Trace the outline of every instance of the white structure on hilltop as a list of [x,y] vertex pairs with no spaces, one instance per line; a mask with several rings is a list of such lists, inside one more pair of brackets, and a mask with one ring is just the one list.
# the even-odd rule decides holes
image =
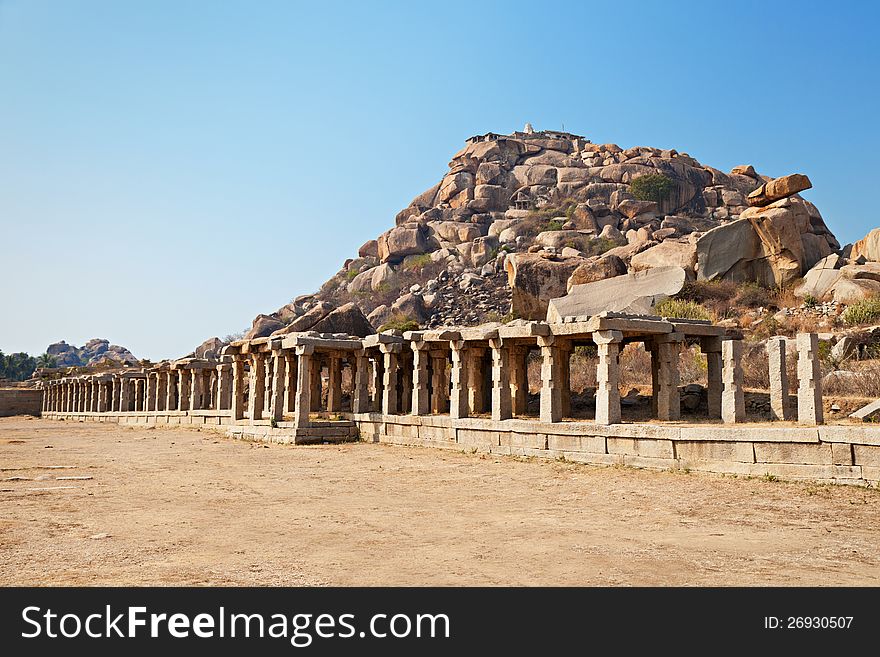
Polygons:
[[533,125],[532,127],[531,123],[527,122],[525,125],[524,129],[524,133],[529,134],[533,134],[534,132]]

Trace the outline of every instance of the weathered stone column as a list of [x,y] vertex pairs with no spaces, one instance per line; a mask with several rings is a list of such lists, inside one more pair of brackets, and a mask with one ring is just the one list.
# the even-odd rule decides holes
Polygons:
[[398,358],[398,414],[410,414],[412,409],[413,371],[413,366],[411,352],[401,346],[401,350]]
[[79,381],[75,380],[73,383],[72,388],[73,391],[72,396],[73,403],[72,404],[72,412],[79,412],[79,406],[80,388]]
[[372,398],[371,403],[371,410],[376,413],[381,413],[382,407],[384,372],[383,355],[378,352],[374,352],[374,356],[370,359],[371,365]]
[[296,346],[297,361],[297,379],[294,418],[295,427],[304,428],[309,426],[309,413],[311,409],[312,377],[312,355],[314,351],[314,345]]
[[384,358],[383,389],[382,402],[382,413],[388,415],[398,413],[399,409],[398,368],[398,362],[399,354],[402,348],[401,343],[382,343],[379,346]]
[[619,349],[623,336],[620,331],[606,330],[592,333],[593,340],[597,345],[598,358],[597,373],[596,407],[595,420],[597,424],[607,425],[619,423],[621,419],[621,410],[619,388]]
[[818,349],[818,335],[814,333],[798,333],[797,338],[798,361],[797,365],[798,379],[798,423],[806,425],[816,425],[824,423],[822,402],[821,377]]
[[489,344],[492,351],[492,397],[491,412],[492,420],[497,421],[505,420],[512,417],[512,401],[510,379],[510,349],[501,338],[490,339]]
[[313,353],[311,359],[311,377],[310,381],[311,389],[310,395],[311,411],[321,411],[322,407],[323,387],[322,382],[323,358],[318,354]]
[[118,375],[114,374],[112,377],[110,387],[110,410],[113,412],[119,412],[120,408],[120,399],[121,383]]
[[119,408],[120,412],[129,412],[131,403],[131,389],[130,380],[124,377],[120,377],[120,381]]
[[721,401],[723,385],[722,372],[721,339],[717,337],[705,337],[701,339],[701,350],[707,359],[707,395],[708,417],[713,418],[721,418]]
[[353,388],[352,409],[354,413],[368,413],[371,409],[369,393],[370,364],[365,352],[362,350],[356,353],[355,368],[353,374]]
[[561,408],[562,417],[568,417],[571,413],[571,392],[570,361],[573,349],[568,345],[560,345],[559,353],[560,365],[560,382],[559,386],[560,390]]
[[280,350],[280,339],[272,352],[272,364],[273,362],[271,392],[269,416],[276,421],[280,421],[283,419],[285,398],[286,360],[285,354]]
[[156,400],[155,411],[166,411],[167,391],[167,373],[164,371],[157,371],[155,375],[156,377]]
[[413,357],[411,415],[426,415],[430,413],[429,380],[429,344],[423,341],[412,341],[411,345]]
[[263,415],[272,418],[272,402],[274,393],[273,389],[274,373],[274,361],[270,352],[264,352],[263,356],[264,358],[265,372],[263,380],[264,391],[263,398]]
[[244,419],[245,415],[245,404],[244,400],[245,394],[244,371],[245,365],[243,356],[237,354],[233,356],[232,367],[232,380],[231,413],[233,421],[238,421]]
[[484,383],[485,379],[485,373],[484,369],[485,361],[485,350],[483,346],[472,345],[467,348],[468,359],[467,368],[467,381],[468,397],[469,415],[481,413],[485,411],[484,405],[485,393]]
[[657,416],[659,420],[675,421],[680,419],[680,399],[679,388],[680,378],[679,367],[680,347],[685,335],[681,333],[670,333],[656,337],[658,367],[657,378],[657,388],[655,392],[657,399]]
[[722,402],[722,420],[726,423],[736,423],[745,421],[745,409],[743,387],[743,373],[741,364],[742,352],[742,340],[723,340],[722,345],[722,358],[723,366],[722,377],[723,381]]
[[192,370],[185,368],[178,370],[178,410],[183,411],[189,411],[191,407],[191,400],[190,396],[191,392],[191,384]]
[[542,386],[540,394],[540,420],[547,423],[558,422],[562,419],[562,409],[560,353],[555,336],[537,336],[537,342],[542,354],[542,361],[541,374]]
[[285,351],[285,414],[292,416],[294,412],[296,403],[297,369],[297,358],[295,349]]
[[106,412],[107,386],[105,382],[99,380],[97,383],[97,393],[96,412],[101,413]]
[[451,391],[450,396],[450,417],[455,419],[467,417],[469,413],[468,388],[467,384],[470,361],[467,344],[464,340],[450,342],[452,364],[450,378]]
[[190,410],[202,410],[202,398],[204,386],[202,376],[202,370],[193,368],[194,369],[189,370],[190,374],[189,396],[190,404]]
[[787,340],[783,337],[774,337],[767,341],[767,349],[769,368],[770,396],[770,402],[771,420],[786,421],[792,419],[788,401],[789,387],[786,358]]
[[328,399],[327,408],[328,412],[338,413],[342,408],[342,359],[335,355],[331,355],[328,361]]
[[145,410],[151,412],[156,410],[156,384],[155,373],[147,371],[145,382]]
[[431,366],[431,395],[430,412],[436,414],[445,412],[448,400],[449,384],[446,379],[447,359],[447,355],[444,350],[430,350]]
[[143,389],[144,379],[133,379],[134,397],[134,411],[139,412],[144,410],[143,401]]
[[248,400],[248,404],[249,416],[252,423],[263,418],[266,369],[263,354],[257,352],[251,353],[250,386]]
[[232,364],[227,360],[230,356],[224,356],[224,361],[220,363],[216,366],[217,372],[217,390],[215,410],[228,410],[231,408],[232,386]]

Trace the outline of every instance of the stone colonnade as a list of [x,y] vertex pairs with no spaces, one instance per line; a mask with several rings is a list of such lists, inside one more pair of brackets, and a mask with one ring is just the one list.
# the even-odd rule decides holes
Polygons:
[[[496,421],[528,416],[527,364],[530,354],[540,360],[540,389],[537,415],[541,422],[554,423],[571,416],[569,359],[576,348],[596,350],[595,423],[608,425],[621,422],[620,350],[629,343],[641,343],[651,355],[652,385],[651,417],[665,422],[681,419],[679,355],[684,344],[698,344],[707,361],[707,416],[729,424],[745,421],[741,340],[708,322],[606,314],[563,323],[524,322],[471,328],[379,333],[362,339],[333,334],[302,333],[231,343],[220,361],[185,359],[140,371],[47,380],[43,403],[45,412],[226,411],[234,422],[266,423],[291,422],[295,428],[308,427],[311,411],[424,415],[447,414],[454,419],[486,414]],[[823,423],[817,335],[803,334],[797,337],[798,368],[797,421],[810,425]],[[789,409],[784,337],[769,342],[772,417],[778,420],[792,419],[794,413]],[[347,397],[342,382],[348,376]]]

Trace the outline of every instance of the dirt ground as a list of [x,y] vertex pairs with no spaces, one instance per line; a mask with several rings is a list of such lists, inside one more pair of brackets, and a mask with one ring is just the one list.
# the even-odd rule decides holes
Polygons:
[[880,493],[875,489],[747,479],[693,473],[657,472],[367,444],[301,447],[235,442],[209,430],[125,428],[110,424],[60,422],[19,417],[0,419],[0,585],[879,585],[880,577]]

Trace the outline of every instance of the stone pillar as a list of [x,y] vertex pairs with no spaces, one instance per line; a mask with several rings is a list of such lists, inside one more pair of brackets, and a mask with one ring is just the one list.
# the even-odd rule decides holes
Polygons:
[[313,353],[311,357],[310,384],[311,388],[310,393],[310,411],[321,411],[322,407],[323,389],[322,381],[323,359],[320,354]]
[[190,369],[189,394],[189,402],[190,410],[202,410],[202,405],[201,401],[203,390],[202,369]]
[[559,386],[560,390],[561,408],[562,417],[567,417],[571,415],[571,389],[570,362],[572,351],[569,345],[564,346],[560,346],[559,352],[560,360],[560,382]]
[[130,379],[120,377],[119,384],[119,408],[120,412],[129,412],[131,401],[131,392]]
[[412,358],[409,351],[405,349],[401,345],[401,351],[398,360],[398,414],[410,414],[412,410],[413,372],[413,367]]
[[385,366],[383,360],[384,358],[381,353],[375,353],[373,358],[370,359],[372,366],[373,398],[372,407],[374,413],[382,413],[382,389],[384,385],[385,377]]
[[263,354],[256,352],[251,354],[251,361],[249,395],[248,402],[249,416],[252,423],[263,418],[266,368]]
[[450,399],[450,418],[463,418],[469,416],[468,388],[467,384],[468,378],[469,357],[466,341],[450,341],[452,363],[450,379],[451,388]]
[[286,367],[285,369],[286,359],[285,354],[279,349],[272,350],[272,375],[270,405],[269,413],[270,417],[276,421],[282,421],[284,412]]
[[541,349],[542,357],[541,377],[542,385],[540,396],[540,420],[547,423],[558,422],[562,419],[561,371],[560,352],[555,336],[539,336],[536,341]]
[[430,413],[444,413],[446,409],[447,400],[449,389],[449,385],[446,379],[447,357],[445,351],[435,350],[430,351],[431,365],[431,390]]
[[722,370],[721,339],[717,337],[703,337],[701,341],[701,350],[707,358],[707,394],[708,418],[721,418],[721,403],[723,383]]
[[184,368],[179,370],[178,371],[178,410],[183,411],[189,411],[191,407],[190,401],[191,385],[192,370]]
[[79,381],[74,381],[72,384],[72,412],[79,412]]
[[745,421],[745,409],[743,387],[743,373],[741,364],[742,352],[742,340],[723,340],[722,345],[722,360],[723,368],[722,372],[723,386],[721,405],[722,420],[726,423],[736,423]]
[[791,419],[791,414],[788,402],[789,386],[787,371],[786,354],[787,342],[784,337],[774,337],[767,341],[767,348],[769,368],[771,420],[786,421]]
[[644,345],[645,349],[649,351],[650,355],[652,388],[651,405],[651,415],[654,419],[658,417],[658,412],[659,368],[659,347],[653,339],[645,341]]
[[240,355],[234,355],[232,365],[231,402],[231,413],[233,421],[243,420],[245,416],[244,387],[244,358]]
[[823,415],[820,366],[818,352],[818,335],[814,333],[800,333],[796,336],[798,356],[797,368],[798,378],[798,423],[805,425],[818,425],[824,423]]
[[165,371],[158,371],[155,373],[156,379],[156,389],[155,396],[156,394],[155,409],[157,411],[162,411],[166,410],[167,388],[167,375]]
[[411,413],[415,415],[426,415],[430,413],[429,378],[429,364],[430,354],[428,348],[428,343],[421,341],[413,341],[411,345],[413,357],[412,378],[412,390]]
[[300,428],[309,427],[309,413],[311,409],[312,377],[312,372],[314,345],[304,345],[296,347],[297,361],[297,378],[294,414],[294,422],[296,427]]
[[176,410],[176,373],[169,369],[163,373],[165,397],[163,406],[163,410],[167,412]]
[[620,331],[608,330],[593,332],[592,337],[597,346],[598,356],[596,402],[595,420],[597,424],[607,425],[619,423],[621,419],[621,409],[618,383],[619,377],[619,354],[620,346],[623,336]]
[[144,410],[151,412],[156,410],[156,381],[154,372],[147,372],[145,383],[145,406]]
[[144,410],[143,403],[143,389],[144,379],[133,379],[134,397],[134,411],[140,412]]
[[112,375],[110,389],[110,410],[113,412],[119,412],[120,408],[120,404],[119,401],[121,384],[118,375]]
[[484,404],[485,392],[484,388],[485,374],[484,370],[485,358],[485,349],[481,346],[472,346],[468,347],[467,352],[468,356],[467,371],[467,387],[469,415],[481,413],[485,411]]
[[271,356],[271,352],[264,352],[264,360],[265,372],[262,382],[264,391],[263,398],[263,415],[272,418],[273,385],[274,377],[274,361]]
[[231,408],[232,386],[232,365],[228,362],[222,362],[216,366],[217,372],[217,389],[215,410],[228,410]]
[[287,350],[285,354],[285,409],[284,411],[286,415],[293,415],[295,410],[296,400],[297,376],[297,358],[295,350]]
[[680,400],[679,387],[680,379],[679,366],[680,348],[685,335],[681,333],[670,333],[656,337],[656,343],[657,361],[658,365],[657,378],[657,387],[654,393],[657,398],[657,419],[667,421],[676,421],[680,419]]
[[382,413],[388,415],[397,414],[399,410],[398,369],[398,362],[399,354],[402,348],[400,343],[392,344],[380,344],[380,351],[383,355],[384,359],[384,364],[382,404]]
[[353,375],[353,388],[352,409],[354,413],[368,413],[371,409],[369,393],[370,364],[365,352],[362,350],[356,353],[355,365]]
[[335,355],[331,355],[328,359],[328,397],[327,408],[328,412],[339,413],[342,409],[342,359]]
[[510,349],[500,337],[489,341],[492,352],[492,381],[491,416],[494,421],[506,420],[512,417],[512,401],[510,379]]

